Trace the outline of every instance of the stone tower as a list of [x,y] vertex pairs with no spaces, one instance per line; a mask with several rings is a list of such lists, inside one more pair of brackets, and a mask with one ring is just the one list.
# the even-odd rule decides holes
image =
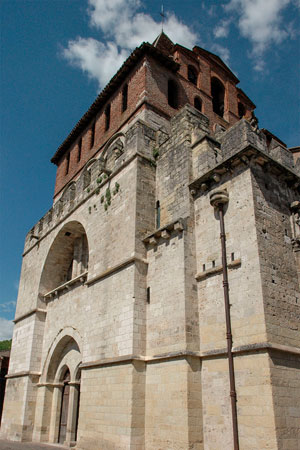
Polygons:
[[58,165],[53,206],[26,236],[10,363],[1,429],[2,437],[22,441],[61,442],[81,450],[142,450],[297,449],[299,444],[300,340],[299,320],[300,314],[300,255],[299,148],[289,150],[283,142],[267,130],[258,129],[253,103],[237,85],[239,80],[217,56],[197,46],[190,50],[171,42],[163,32],[152,45],[144,43],[132,53],[58,149],[51,161]]

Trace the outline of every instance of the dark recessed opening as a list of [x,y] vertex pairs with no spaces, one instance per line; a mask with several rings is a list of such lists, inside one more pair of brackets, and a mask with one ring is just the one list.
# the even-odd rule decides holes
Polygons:
[[173,108],[178,108],[178,90],[177,83],[173,80],[169,80],[168,83],[168,104]]
[[194,107],[201,112],[202,110],[202,102],[200,98],[199,97],[195,97],[194,100]]
[[109,129],[110,125],[110,112],[111,108],[110,104],[108,104],[105,109],[105,131],[107,131]]
[[194,66],[189,65],[188,68],[188,80],[194,84],[195,85],[197,85],[197,81],[198,75],[197,71]]
[[125,84],[122,91],[122,112],[123,112],[127,109],[128,103],[128,84]]
[[214,77],[211,80],[211,92],[213,108],[213,111],[221,117],[223,117],[224,113],[224,104],[225,90],[224,86],[219,79],[218,79]]
[[65,232],[65,236],[70,236],[71,234],[71,232],[67,232],[69,231]]

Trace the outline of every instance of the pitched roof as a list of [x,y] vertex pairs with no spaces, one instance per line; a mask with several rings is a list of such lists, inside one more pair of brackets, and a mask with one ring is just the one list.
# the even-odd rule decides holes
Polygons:
[[80,135],[85,129],[114,92],[120,85],[141,58],[146,55],[150,55],[154,57],[169,69],[175,72],[179,69],[179,64],[172,59],[159,49],[148,43],[143,43],[142,45],[134,50],[123,64],[117,73],[113,77],[96,99],[87,111],[77,123],[68,136],[58,148],[51,160],[52,163],[57,164],[61,157],[70,146]]

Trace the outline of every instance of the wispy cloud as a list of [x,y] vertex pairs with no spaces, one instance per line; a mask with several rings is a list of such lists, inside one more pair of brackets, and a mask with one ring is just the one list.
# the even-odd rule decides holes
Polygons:
[[[161,31],[161,24],[157,22],[148,14],[140,12],[142,5],[139,0],[89,0],[88,14],[90,21],[90,26],[100,31],[103,35],[105,42],[90,38],[79,37],[68,42],[68,46],[63,51],[63,56],[73,65],[79,68],[83,71],[92,79],[97,79],[100,90],[117,70],[133,48],[140,45],[144,41],[152,42],[158,35]],[[180,42],[183,46],[191,47],[197,42],[197,35],[186,25],[179,20],[173,13],[168,13],[164,25],[164,30],[174,42]]]
[[4,318],[0,317],[0,340],[7,340],[12,338],[13,330],[13,322]]
[[[254,60],[255,68],[258,72],[264,70],[264,53],[270,48],[272,44],[279,44],[289,37],[292,37],[289,25],[284,23],[282,14],[284,9],[289,5],[299,3],[299,0],[230,0],[224,7],[225,12],[239,16],[237,25],[242,36],[249,40],[253,46],[249,56]],[[214,30],[216,37],[224,37],[227,30],[222,24]]]
[[211,51],[217,55],[227,64],[229,63],[230,57],[230,52],[228,48],[221,45],[217,43],[213,43],[210,48],[211,48]]
[[217,38],[225,38],[228,36],[230,27],[231,21],[230,19],[224,19],[215,27],[214,32],[214,36]]
[[9,302],[0,303],[0,310],[4,312],[7,312],[14,311],[16,305],[16,301],[7,301]]

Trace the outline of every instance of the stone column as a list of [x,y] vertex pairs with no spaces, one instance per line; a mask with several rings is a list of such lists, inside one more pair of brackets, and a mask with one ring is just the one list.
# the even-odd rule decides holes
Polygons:
[[50,423],[49,438],[49,442],[52,443],[57,443],[58,441],[59,428],[60,414],[62,395],[63,383],[59,383],[54,385],[53,386],[52,404],[51,413]]
[[69,382],[70,391],[69,392],[69,402],[68,413],[67,426],[66,439],[65,444],[70,445],[70,443],[75,441],[76,427],[78,407],[78,401],[80,384],[77,380],[77,382]]

